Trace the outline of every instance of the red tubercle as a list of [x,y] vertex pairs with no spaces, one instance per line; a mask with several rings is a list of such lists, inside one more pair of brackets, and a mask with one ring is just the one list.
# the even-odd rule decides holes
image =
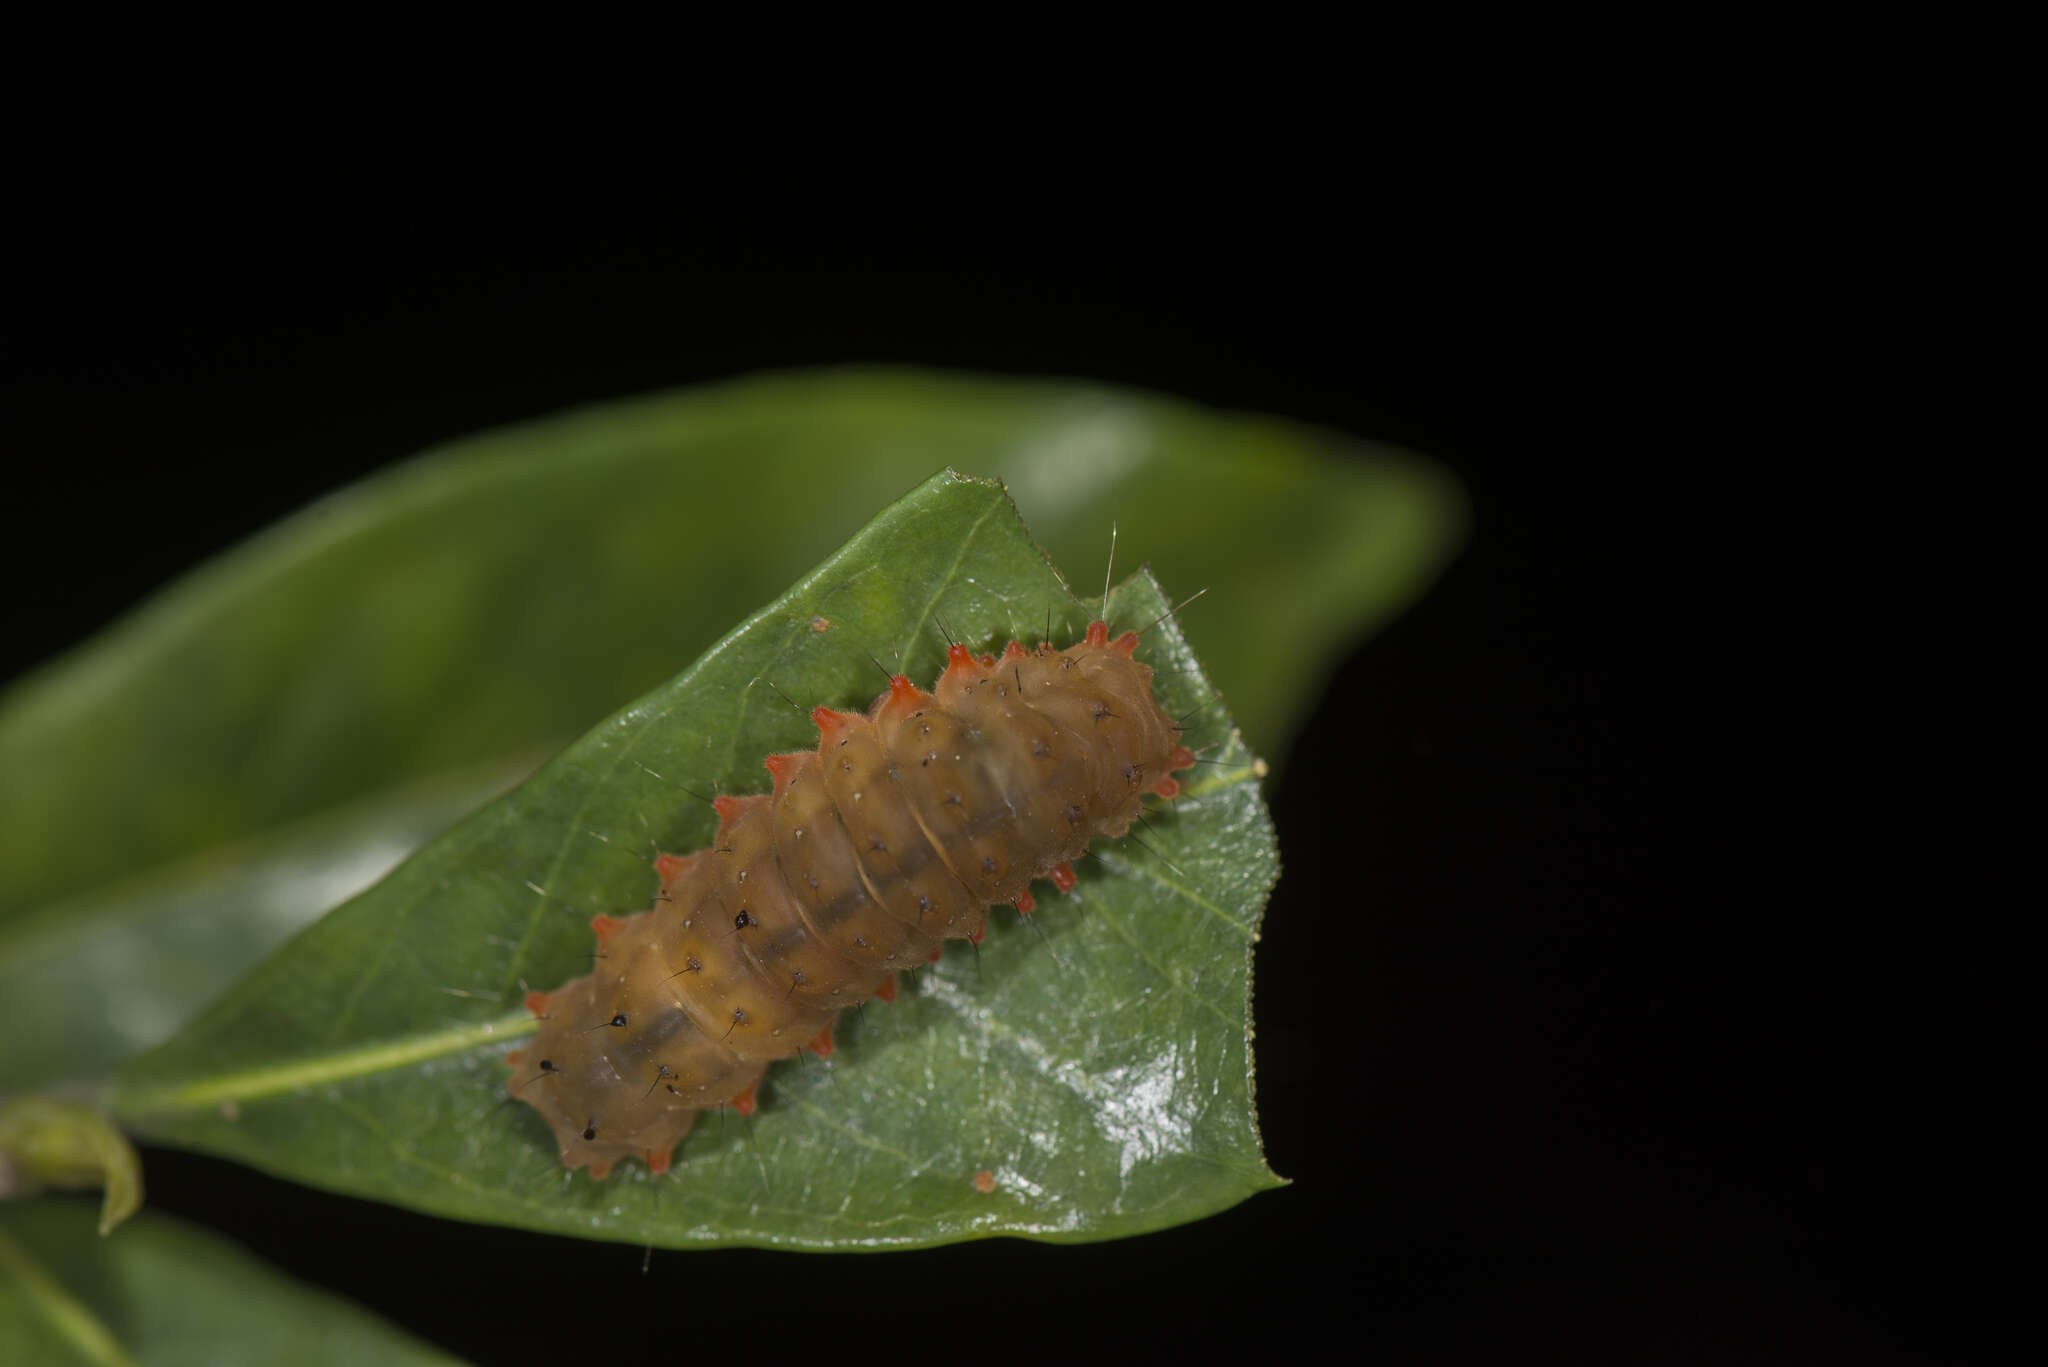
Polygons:
[[524,1000],[524,1006],[537,1018],[542,1018],[546,1016],[549,997],[546,993],[536,991],[528,993]]
[[1085,639],[1087,645],[1100,648],[1108,644],[1108,631],[1106,623],[1098,620],[1090,623],[1086,630]]
[[671,1166],[672,1154],[670,1150],[648,1149],[644,1156],[651,1175],[658,1176],[665,1174]]
[[594,1181],[603,1181],[608,1177],[614,1166],[616,1160],[606,1160],[602,1161],[592,1161],[588,1166],[589,1177]]
[[721,835],[747,812],[769,800],[766,794],[740,796],[720,795],[713,798],[713,805],[719,819],[719,831]]
[[1110,648],[1128,657],[1133,655],[1139,644],[1138,634],[1134,631],[1126,631],[1111,644]]
[[1036,910],[1036,902],[1027,890],[1016,898],[1013,904],[1018,912],[1022,915],[1029,915]]
[[897,977],[892,973],[884,978],[874,991],[873,997],[888,1003],[894,1003],[897,997]]
[[939,963],[943,956],[943,950],[942,946],[934,946],[929,952],[927,957],[928,963]]
[[1163,799],[1171,799],[1177,796],[1181,786],[1175,780],[1168,778],[1160,781],[1151,791]]
[[601,950],[610,938],[626,925],[626,920],[601,913],[592,917],[590,925],[597,938]]
[[995,667],[997,663],[997,656],[993,654],[983,654],[977,658],[981,666],[985,669],[991,669]]
[[1027,657],[1028,653],[1026,649],[1020,642],[1012,640],[1005,647],[1001,657],[1004,662],[1021,660]]
[[664,886],[669,885],[695,861],[697,854],[681,855],[662,853],[657,855],[654,866]]
[[917,687],[903,674],[891,676],[889,692],[875,706],[874,715],[877,720],[904,717],[935,705],[937,700],[932,695]]
[[819,707],[812,710],[811,717],[821,734],[821,740],[828,743],[838,737],[843,730],[855,721],[864,719],[855,714],[840,712],[824,707]]
[[757,1108],[757,1094],[758,1078],[726,1102],[743,1117],[751,1116]]
[[800,756],[796,754],[783,753],[769,755],[764,760],[764,768],[769,772],[777,787],[781,786],[789,776]]
[[504,1061],[513,1071],[517,1072],[524,1058],[523,1051],[514,1050],[506,1055]]
[[975,662],[972,652],[966,646],[955,643],[949,646],[947,672],[973,669]]
[[1192,767],[1196,762],[1196,757],[1193,751],[1182,746],[1174,748],[1169,757],[1168,766],[1169,770],[1177,770]]
[[1070,863],[1063,863],[1056,866],[1050,871],[1049,876],[1061,893],[1070,893],[1076,885],[1077,879]]
[[828,1023],[815,1038],[808,1042],[805,1048],[820,1058],[830,1058],[835,1051],[834,1035],[834,1023]]

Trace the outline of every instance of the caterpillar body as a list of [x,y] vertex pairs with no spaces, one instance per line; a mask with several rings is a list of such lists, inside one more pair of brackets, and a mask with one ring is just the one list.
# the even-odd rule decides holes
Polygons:
[[563,1163],[603,1179],[620,1159],[637,1156],[659,1175],[701,1110],[727,1105],[751,1113],[756,1085],[769,1064],[806,1048],[829,1055],[837,1013],[872,997],[894,998],[895,972],[936,959],[945,938],[980,940],[989,904],[1033,910],[1029,883],[1047,877],[1064,892],[1075,884],[1070,864],[1095,838],[1122,836],[1139,815],[1147,792],[1170,799],[1179,789],[1171,774],[1195,762],[1151,692],[1152,670],[1134,659],[1136,633],[1112,639],[1100,620],[1072,647],[1010,645],[997,657],[955,645],[931,693],[898,674],[865,714],[816,709],[817,750],[768,756],[771,793],[715,799],[720,827],[710,848],[654,861],[661,887],[654,909],[626,918],[594,917],[599,949],[594,972],[526,1002],[541,1022],[533,1043],[509,1056],[512,1094],[536,1107],[556,1134]]

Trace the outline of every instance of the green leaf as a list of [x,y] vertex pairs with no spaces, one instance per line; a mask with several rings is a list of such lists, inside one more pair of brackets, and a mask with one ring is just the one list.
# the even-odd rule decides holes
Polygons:
[[0,1204],[0,1361],[12,1364],[171,1367],[229,1367],[277,1364],[448,1364],[456,1360],[386,1325],[356,1306],[293,1281],[223,1239],[153,1211],[142,1215],[111,1238],[100,1238],[90,1202],[44,1199]]
[[[564,1176],[539,1116],[504,1099],[506,1049],[532,1027],[518,999],[590,970],[590,915],[643,909],[654,893],[653,854],[703,847],[716,819],[695,793],[764,790],[763,756],[817,743],[805,707],[863,705],[885,681],[876,660],[928,679],[942,667],[946,631],[981,648],[1043,629],[1071,641],[1092,614],[1047,566],[999,484],[937,475],[683,673],[577,741],[524,785],[465,821],[273,957],[173,1041],[119,1071],[116,1113],[150,1137],[240,1158],[301,1181],[458,1217],[672,1247],[714,1242],[822,1248],[905,1247],[1000,1233],[1075,1240],[1137,1234],[1218,1211],[1275,1182],[1259,1152],[1250,1095],[1249,950],[1278,863],[1252,759],[1171,619],[1149,628],[1141,657],[1161,669],[1160,695],[1212,761],[1136,841],[1101,845],[1072,896],[1049,896],[1030,926],[996,918],[979,954],[959,943],[896,1002],[850,1013],[831,1064],[778,1066],[751,1121],[701,1124],[664,1180],[631,1163],[605,1182]],[[1139,575],[1111,600],[1113,626],[1143,626],[1167,610],[1155,583]]]
[[946,464],[1008,479],[1041,541],[1093,599],[1115,519],[1120,566],[1147,560],[1181,593],[1209,590],[1189,611],[1218,681],[1253,742],[1280,754],[1332,659],[1419,589],[1458,538],[1457,489],[1426,461],[1276,419],[1226,414],[1098,386],[863,369],[775,375],[594,407],[452,443],[312,506],[182,580],[86,646],[0,694],[0,1027],[17,1045],[0,1058],[0,1090],[90,1078],[167,1037],[277,945],[625,700],[651,688],[856,530],[874,508]]
[[858,529],[870,511],[944,466],[1006,478],[1048,552],[1090,593],[1116,521],[1124,562],[1146,561],[1183,592],[1208,587],[1200,618],[1218,648],[1218,682],[1259,745],[1281,746],[1321,664],[1416,591],[1457,537],[1457,491],[1427,462],[1277,419],[1220,414],[1148,396],[1074,383],[963,378],[884,369],[781,374],[605,405],[458,441],[320,502],[189,576],[88,646],[12,688],[0,703],[0,920],[137,871],[410,782],[567,738],[669,675],[749,604],[765,600]]
[[0,1015],[13,1046],[0,1057],[0,1087],[25,1090],[106,1073],[127,1057],[164,1041],[265,953],[342,901],[376,882],[405,856],[528,773],[534,764],[518,761],[423,783],[122,880],[0,928]]

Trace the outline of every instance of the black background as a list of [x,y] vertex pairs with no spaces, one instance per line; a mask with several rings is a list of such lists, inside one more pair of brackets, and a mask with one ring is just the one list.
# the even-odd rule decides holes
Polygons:
[[37,249],[18,260],[4,396],[8,676],[89,635],[152,588],[324,491],[445,438],[583,401],[781,365],[872,360],[1095,378],[1294,416],[1432,452],[1460,473],[1475,505],[1471,544],[1424,600],[1344,665],[1272,796],[1286,864],[1257,961],[1259,1100],[1273,1167],[1295,1183],[1196,1226],[1106,1246],[1044,1247],[1007,1241],[899,1255],[655,1254],[465,1227],[300,1189],[200,1157],[148,1152],[149,1198],[478,1361],[616,1362],[642,1350],[803,1352],[825,1325],[858,1350],[1123,1359],[1335,1345],[1408,1356],[1882,1361],[1956,1352],[1941,1306],[1904,1293],[1895,1234],[1933,1201],[1882,1169],[1867,1090],[1898,1036],[1852,1023],[1869,1005],[1819,894],[1763,873],[1787,797],[1784,762],[1748,728],[1760,697],[1800,693],[1756,590],[1791,573],[1776,529],[1841,452],[1840,415],[1950,405],[1982,372],[1897,348],[1896,319],[1948,288],[1851,223],[1839,159],[1804,157],[1798,123],[1778,125],[1768,160],[1748,132],[1674,117],[1639,90],[1591,96],[1393,64],[1343,86],[1300,92],[1273,131],[1192,130],[1142,178],[1117,175],[1121,141],[1086,176],[1026,151],[1079,130],[1024,132],[991,188],[940,156],[846,176],[803,162],[769,195],[698,162],[687,139],[645,172],[664,192],[624,195],[557,145],[480,172],[283,176],[274,158],[228,156],[203,179],[145,150],[118,184],[43,214]]

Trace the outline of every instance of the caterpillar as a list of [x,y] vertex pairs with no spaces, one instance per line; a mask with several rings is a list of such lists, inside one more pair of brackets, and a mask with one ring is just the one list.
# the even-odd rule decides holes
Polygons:
[[1076,883],[1070,863],[1096,838],[1125,835],[1149,793],[1170,799],[1179,791],[1173,773],[1196,762],[1152,693],[1152,669],[1136,661],[1137,633],[1111,639],[1102,620],[1066,650],[1010,642],[1000,655],[977,655],[957,643],[930,693],[898,674],[864,714],[816,708],[817,749],[767,757],[771,793],[714,799],[720,823],[712,845],[689,856],[659,855],[656,905],[631,917],[594,916],[598,964],[591,974],[526,999],[540,1026],[530,1045],[509,1055],[511,1094],[538,1109],[556,1136],[563,1164],[602,1180],[620,1160],[637,1156],[658,1176],[701,1111],[727,1105],[749,1115],[765,1068],[806,1048],[829,1057],[837,1013],[874,997],[894,1000],[896,972],[938,959],[943,939],[981,940],[990,904],[1032,913],[1031,881],[1048,878],[1064,893]]

